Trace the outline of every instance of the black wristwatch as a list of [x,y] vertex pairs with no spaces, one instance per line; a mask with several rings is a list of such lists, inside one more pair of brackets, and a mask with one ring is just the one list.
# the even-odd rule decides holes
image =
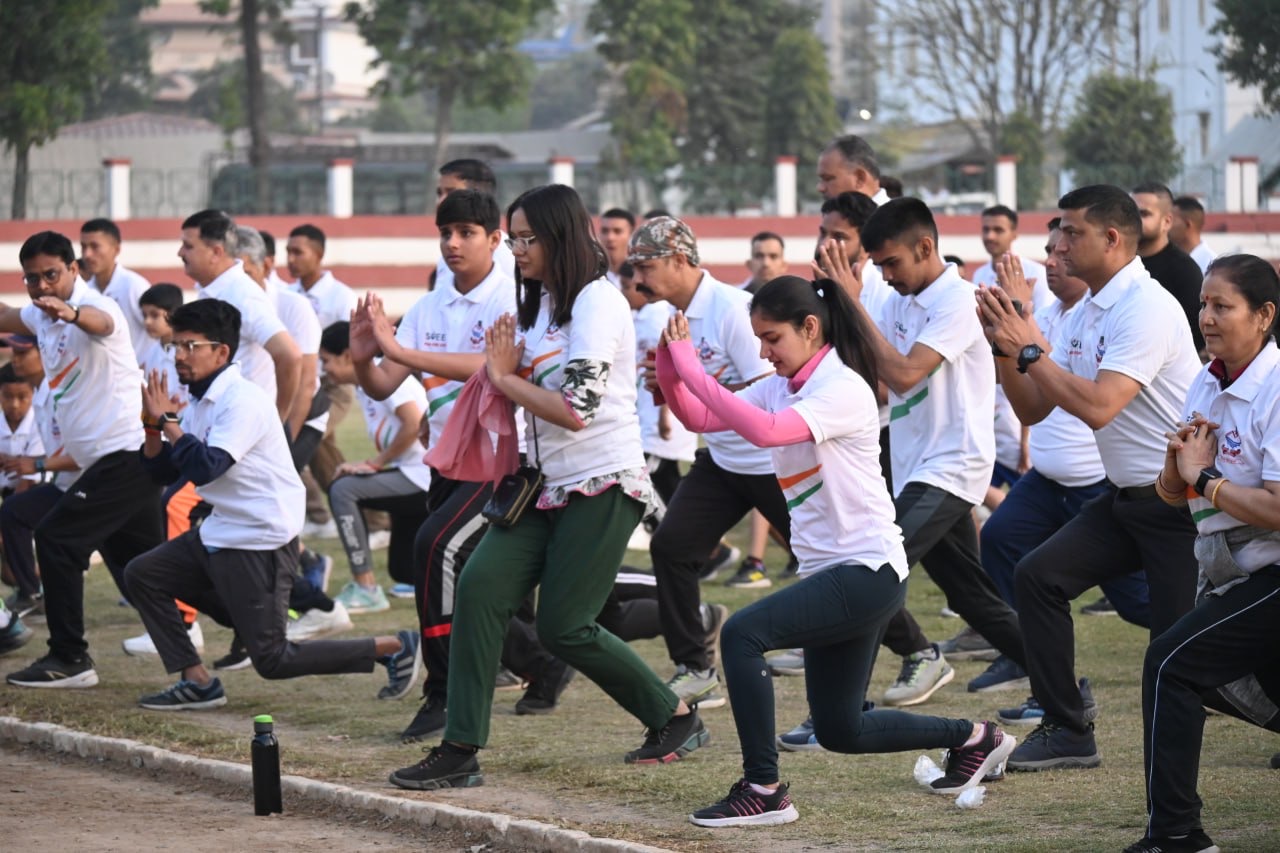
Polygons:
[[177,413],[171,412],[166,412],[159,417],[158,421],[161,426],[172,423],[173,424],[178,424],[180,419]]
[[1033,343],[1023,347],[1020,351],[1017,358],[1017,371],[1023,374],[1027,373],[1029,365],[1039,360],[1043,353],[1043,349],[1038,345]]
[[1211,480],[1223,477],[1223,474],[1214,466],[1202,468],[1194,486],[1194,490],[1201,496],[1204,496],[1208,484]]

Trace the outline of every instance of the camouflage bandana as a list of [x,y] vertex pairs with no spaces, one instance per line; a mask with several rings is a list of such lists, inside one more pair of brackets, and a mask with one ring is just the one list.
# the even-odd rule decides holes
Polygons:
[[686,256],[690,264],[696,267],[700,264],[695,236],[687,224],[680,220],[670,217],[658,217],[640,225],[630,239],[627,258],[627,263],[656,259],[681,254]]

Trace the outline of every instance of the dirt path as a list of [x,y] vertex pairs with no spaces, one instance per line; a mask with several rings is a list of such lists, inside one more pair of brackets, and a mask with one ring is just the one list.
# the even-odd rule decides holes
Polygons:
[[104,853],[172,850],[187,853],[225,853],[229,850],[294,853],[318,842],[331,853],[395,853],[417,851],[428,853],[499,853],[510,850],[456,833],[364,818],[356,819],[294,811],[267,818],[254,817],[249,792],[236,792],[190,779],[168,779],[137,771],[111,769],[39,750],[2,746],[0,752],[0,814],[4,814],[7,849],[92,850]]

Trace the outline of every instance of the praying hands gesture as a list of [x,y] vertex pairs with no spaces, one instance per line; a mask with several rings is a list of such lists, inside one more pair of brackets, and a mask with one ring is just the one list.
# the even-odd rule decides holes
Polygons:
[[846,293],[855,304],[859,303],[863,284],[861,278],[861,265],[855,266],[850,264],[841,245],[834,240],[828,239],[819,244],[817,251],[818,260],[810,263],[816,278],[828,278],[835,281]]
[[667,326],[664,330],[660,339],[660,346],[667,346],[671,341],[690,340],[690,335],[688,321],[682,312],[676,311],[669,319]]
[[394,359],[392,354],[401,348],[395,337],[395,328],[386,315],[383,302],[377,294],[370,292],[359,300],[351,315],[349,335],[350,339],[349,346],[353,361],[366,362],[374,358],[379,352],[388,357]]
[[518,368],[524,351],[524,344],[516,341],[516,318],[509,313],[501,315],[485,333],[485,346],[486,368],[491,381],[496,387],[508,376],[514,374]]
[[145,416],[152,423],[158,422],[161,416],[167,413],[180,411],[184,406],[176,395],[171,395],[168,387],[166,374],[157,370],[152,370],[148,376],[146,385],[142,389],[142,399]]
[[1209,421],[1200,412],[1195,412],[1188,423],[1180,425],[1176,431],[1165,433],[1168,443],[1167,453],[1174,456],[1179,475],[1185,484],[1194,484],[1199,477],[1199,473],[1203,468],[1212,466],[1216,458],[1218,446],[1216,430],[1220,425]]
[[1035,279],[1026,280],[1020,259],[1012,253],[1006,253],[995,260],[993,265],[1000,288],[1013,300],[1020,302],[1023,308],[1022,313],[1024,317],[1032,315],[1034,310],[1033,299]]

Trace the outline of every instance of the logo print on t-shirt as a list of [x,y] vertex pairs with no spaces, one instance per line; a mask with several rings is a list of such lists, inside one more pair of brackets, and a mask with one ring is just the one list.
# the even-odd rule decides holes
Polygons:
[[474,347],[481,347],[484,343],[484,329],[482,321],[478,320],[475,324],[470,333],[470,344]]
[[1225,435],[1223,443],[1220,449],[1220,453],[1228,460],[1234,461],[1239,457],[1242,452],[1242,443],[1237,429],[1233,429]]
[[705,362],[711,360],[715,354],[714,350],[703,336],[699,342],[697,348],[699,359]]
[[1098,342],[1096,349],[1095,355],[1097,363],[1101,363],[1105,355],[1106,349],[1105,336],[1100,336]]

